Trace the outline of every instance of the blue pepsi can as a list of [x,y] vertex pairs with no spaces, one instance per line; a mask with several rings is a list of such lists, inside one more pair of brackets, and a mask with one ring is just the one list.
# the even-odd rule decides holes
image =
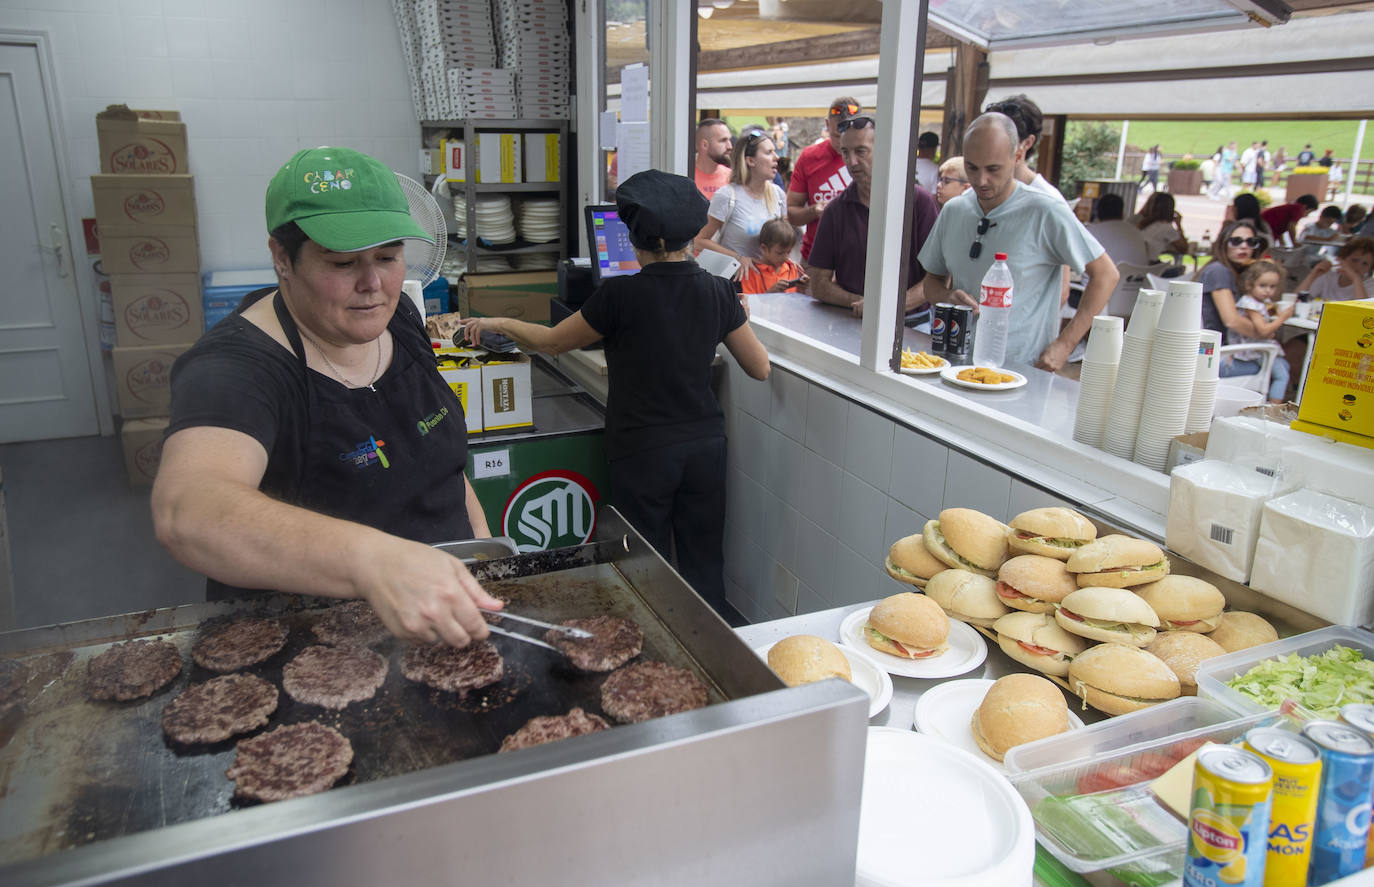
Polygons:
[[1301,733],[1319,747],[1323,759],[1308,885],[1318,887],[1359,871],[1363,868],[1370,825],[1371,791],[1374,786],[1374,741],[1367,735],[1339,721],[1313,720],[1303,726]]

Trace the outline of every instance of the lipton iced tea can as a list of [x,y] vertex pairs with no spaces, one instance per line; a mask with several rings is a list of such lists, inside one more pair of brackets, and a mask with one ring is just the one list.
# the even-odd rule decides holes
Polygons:
[[1312,832],[1317,810],[1320,774],[1322,769],[1320,749],[1308,739],[1285,730],[1270,728],[1254,728],[1245,735],[1245,746],[1267,762],[1275,774],[1268,832],[1264,887],[1283,887],[1306,884],[1311,858]]
[[1312,720],[1303,725],[1302,734],[1318,746],[1322,756],[1318,809],[1315,823],[1311,866],[1308,883],[1314,887],[1325,884],[1361,870],[1364,864],[1370,823],[1371,791],[1374,784],[1374,741],[1366,734],[1338,721]]
[[[1351,703],[1340,707],[1339,716],[1340,721],[1374,738],[1374,704],[1360,703]],[[1370,840],[1367,845],[1365,861],[1365,869],[1374,866],[1374,840]]]
[[1189,839],[1184,864],[1184,887],[1219,887],[1224,884],[1245,887],[1263,887],[1270,806],[1274,775],[1270,765],[1253,752],[1228,746],[1211,746],[1200,751],[1195,765],[1189,825]]

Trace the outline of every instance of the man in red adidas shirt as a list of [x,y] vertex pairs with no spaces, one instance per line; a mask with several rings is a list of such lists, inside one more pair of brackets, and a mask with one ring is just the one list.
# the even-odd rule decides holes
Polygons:
[[822,138],[802,151],[795,164],[789,186],[787,216],[789,222],[797,227],[806,226],[801,246],[803,260],[809,258],[822,212],[829,201],[845,190],[852,181],[839,150],[840,135],[838,124],[861,113],[861,108],[856,99],[846,96],[832,100],[825,122],[825,132]]

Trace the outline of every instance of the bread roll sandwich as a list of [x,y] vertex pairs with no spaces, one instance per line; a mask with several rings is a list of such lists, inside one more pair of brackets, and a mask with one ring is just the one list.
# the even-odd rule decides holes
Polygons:
[[1004,603],[1013,608],[1038,613],[1052,613],[1060,601],[1078,588],[1074,574],[1068,571],[1063,561],[1040,555],[1027,554],[1013,557],[1004,563],[998,571],[997,594]]
[[1087,649],[1088,645],[1084,638],[1063,630],[1049,613],[1035,613],[1018,611],[999,618],[992,626],[997,635],[998,644],[1004,653],[1014,660],[1043,673],[1062,677],[1067,675],[1072,658]]
[[964,569],[992,578],[1008,555],[1005,525],[988,515],[965,507],[942,510],[938,520],[929,520],[922,531],[926,546],[933,555],[951,568]]
[[1193,577],[1177,575],[1169,575],[1157,581],[1133,588],[1134,592],[1147,602],[1159,617],[1162,630],[1179,630],[1202,633],[1214,631],[1219,626],[1226,601],[1224,595],[1215,585]]
[[1254,613],[1243,611],[1229,611],[1223,613],[1219,625],[1208,636],[1228,652],[1232,652],[1278,640],[1278,632],[1268,621]]
[[950,628],[949,619],[939,605],[925,595],[908,592],[903,592],[884,599],[874,606],[863,629],[864,640],[876,650],[906,659],[922,659],[937,656],[944,652]]
[[1023,512],[1011,520],[1008,541],[1013,551],[1050,557],[1060,560],[1067,560],[1071,554],[1097,537],[1097,529],[1086,517],[1070,509],[1059,507],[1045,507]]
[[1069,570],[1077,575],[1077,583],[1083,587],[1089,586],[1122,588],[1145,584],[1159,579],[1169,573],[1169,563],[1159,547],[1148,541],[1120,535],[1108,535],[1087,544],[1069,556],[1067,564]]
[[935,575],[926,586],[926,594],[943,609],[949,617],[973,625],[991,627],[996,620],[1011,611],[997,596],[996,583],[993,579],[961,569],[949,569]]
[[932,555],[925,545],[923,534],[915,534],[898,540],[892,545],[885,563],[885,569],[890,576],[898,581],[925,588],[928,580],[937,573],[948,568],[946,564]]
[[1077,590],[1064,598],[1055,614],[1056,622],[1065,630],[1093,640],[1144,647],[1154,639],[1159,622],[1158,617],[1140,597],[1125,589],[1101,587],[1090,587]]
[[973,714],[971,725],[974,738],[981,750],[1001,762],[1006,752],[1015,746],[1064,732],[1069,729],[1069,715],[1066,702],[1059,688],[1045,678],[1027,674],[1013,674],[998,679],[989,689],[983,701]]
[[1112,715],[1123,714],[1179,697],[1181,690],[1178,678],[1162,660],[1141,648],[1113,643],[1105,643],[1093,647],[1076,657],[1070,665],[1068,681],[1072,692],[1100,711]]
[[779,641],[770,648],[767,658],[768,665],[790,687],[836,677],[852,681],[850,663],[836,645],[825,639],[814,635],[795,635]]
[[1173,630],[1159,633],[1154,641],[1145,649],[1165,662],[1178,678],[1180,682],[1182,695],[1197,695],[1196,671],[1203,660],[1226,654],[1225,650],[1208,636],[1194,631]]

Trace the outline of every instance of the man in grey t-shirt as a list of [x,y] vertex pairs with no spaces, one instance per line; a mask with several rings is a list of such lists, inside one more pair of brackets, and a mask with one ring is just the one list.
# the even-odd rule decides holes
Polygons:
[[[1056,372],[1091,326],[1092,318],[1105,307],[1119,277],[1114,263],[1099,244],[1073,216],[1062,201],[1034,191],[1016,181],[1014,174],[1020,151],[1014,124],[1003,114],[992,112],[981,115],[966,129],[964,145],[965,170],[971,184],[970,190],[946,203],[918,257],[928,273],[925,285],[928,302],[953,301],[976,306],[976,294],[996,252],[1006,253],[1014,281],[1011,328],[1007,348],[1007,364],[1028,363]],[[1075,315],[1063,330],[1059,330],[1059,309],[1063,265],[1092,275]]]

